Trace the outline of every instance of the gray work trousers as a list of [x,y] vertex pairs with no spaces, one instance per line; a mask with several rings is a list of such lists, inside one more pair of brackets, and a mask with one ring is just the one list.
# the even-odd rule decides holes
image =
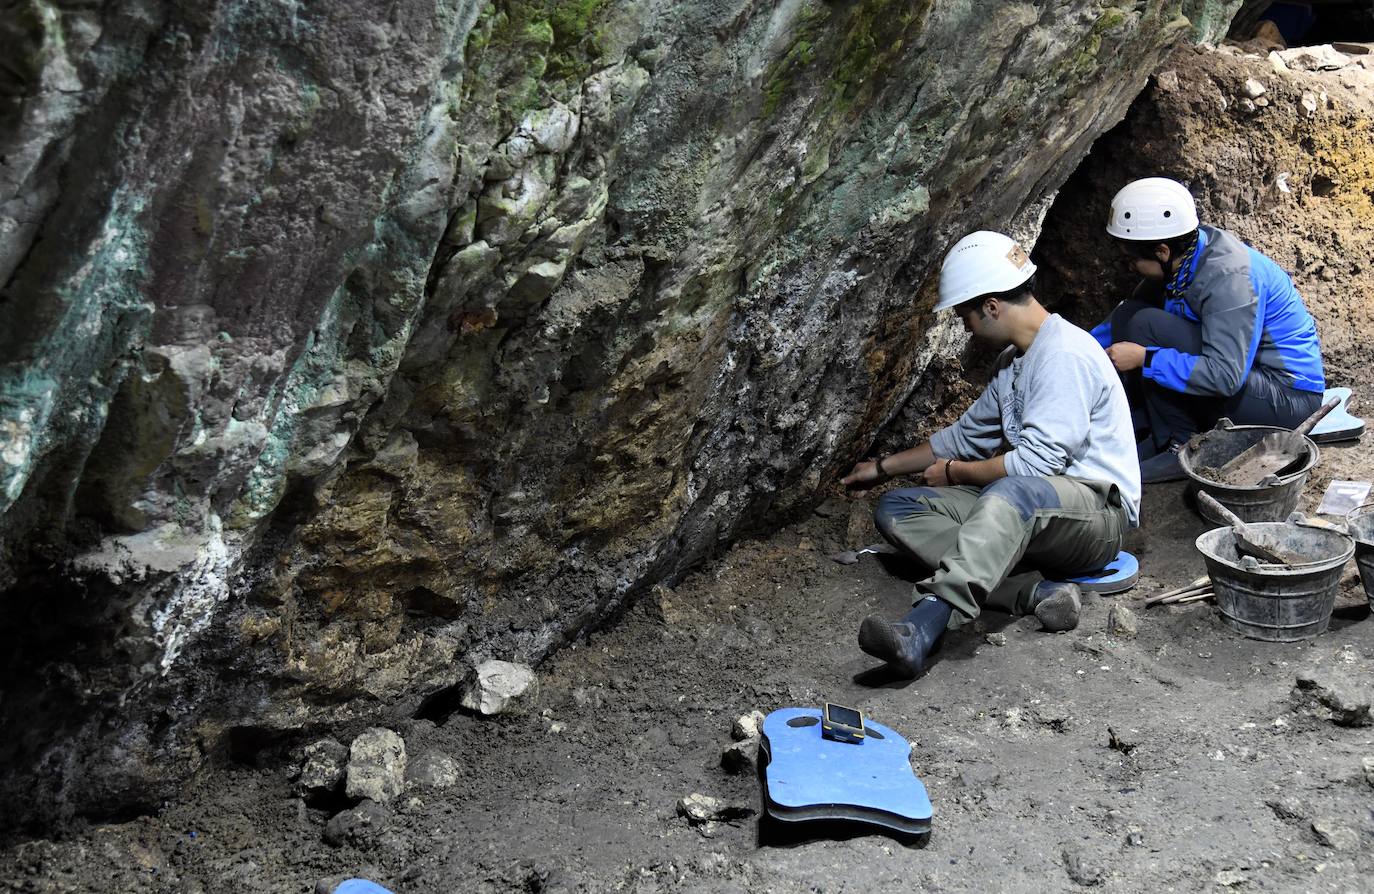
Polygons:
[[[1148,415],[1154,448],[1161,451],[1171,443],[1184,443],[1196,432],[1212,428],[1218,419],[1225,415],[1237,424],[1256,424],[1295,428],[1322,404],[1322,393],[1297,389],[1283,381],[1276,372],[1254,364],[1240,390],[1230,397],[1185,394],[1148,380],[1138,370],[1123,376],[1132,404],[1143,402]],[[1194,355],[1202,353],[1202,325],[1136,300],[1126,300],[1111,315],[1111,326],[1116,341],[1130,341],[1144,345],[1173,348]]]
[[1008,476],[981,489],[972,486],[920,487],[890,491],[880,498],[875,515],[876,526],[889,542],[933,571],[932,577],[915,585],[917,600],[933,594],[954,606],[949,627],[958,627],[977,616],[983,606],[1025,615],[1034,586],[1049,575],[1054,579],[1082,575],[1102,568],[1117,556],[1129,523],[1116,485],[1106,482],[1067,477]]

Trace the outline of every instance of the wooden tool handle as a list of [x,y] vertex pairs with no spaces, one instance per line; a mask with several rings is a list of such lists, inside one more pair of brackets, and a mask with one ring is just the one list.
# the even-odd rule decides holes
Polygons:
[[1340,399],[1333,399],[1321,407],[1299,425],[1294,431],[1301,435],[1308,435],[1316,425],[1330,412],[1340,404]]
[[1245,528],[1245,523],[1230,510],[1204,491],[1199,491],[1197,497],[1200,504],[1211,510],[1223,519],[1225,523],[1235,527]]

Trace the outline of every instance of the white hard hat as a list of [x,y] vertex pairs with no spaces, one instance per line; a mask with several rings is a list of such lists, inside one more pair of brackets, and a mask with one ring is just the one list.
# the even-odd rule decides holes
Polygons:
[[943,310],[984,295],[1009,291],[1026,282],[1036,271],[1036,266],[1017,242],[1005,235],[989,231],[977,231],[962,238],[946,255],[941,269],[939,285],[939,299],[934,310]]
[[1183,184],[1167,178],[1153,177],[1133,181],[1119,190],[1112,200],[1107,232],[1114,237],[1136,241],[1164,240],[1187,234],[1198,228],[1199,221],[1193,196]]

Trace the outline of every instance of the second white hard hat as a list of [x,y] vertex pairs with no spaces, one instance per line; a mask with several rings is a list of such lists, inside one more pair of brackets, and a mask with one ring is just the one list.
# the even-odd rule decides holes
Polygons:
[[1107,232],[1114,237],[1135,241],[1164,240],[1189,233],[1198,228],[1199,221],[1193,196],[1183,184],[1167,178],[1151,177],[1131,182],[1118,191],[1111,203]]
[[1017,242],[1006,235],[990,231],[978,231],[961,238],[945,257],[940,274],[939,297],[935,310],[943,310],[984,295],[1009,291],[1026,282],[1036,271],[1036,266]]

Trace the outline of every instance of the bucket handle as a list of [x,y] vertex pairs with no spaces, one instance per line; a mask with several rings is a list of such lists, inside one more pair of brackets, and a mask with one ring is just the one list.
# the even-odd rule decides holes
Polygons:
[[1345,514],[1345,518],[1348,519],[1362,512],[1362,510],[1374,510],[1374,501],[1368,501],[1353,508]]
[[1343,525],[1348,533],[1351,533],[1350,522],[1363,513],[1367,515],[1369,511],[1374,511],[1374,501],[1368,501],[1355,507],[1345,514],[1343,521]]

